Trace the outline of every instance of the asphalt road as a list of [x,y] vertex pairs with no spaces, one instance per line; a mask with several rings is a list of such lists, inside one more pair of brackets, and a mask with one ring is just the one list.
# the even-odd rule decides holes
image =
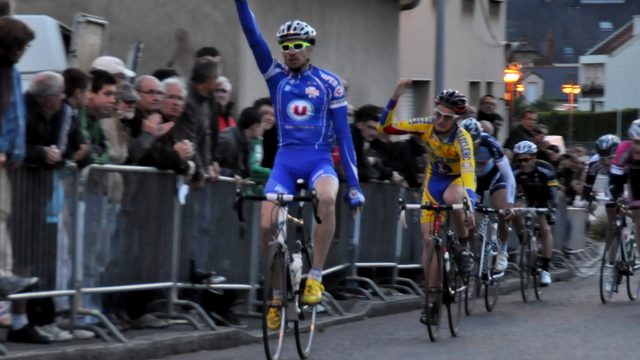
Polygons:
[[[311,359],[428,359],[432,360],[471,359],[475,360],[540,359],[550,360],[555,359],[640,359],[637,334],[640,323],[640,306],[635,302],[630,302],[623,292],[615,296],[613,302],[606,305],[600,303],[596,276],[590,276],[557,283],[546,289],[541,302],[523,303],[518,292],[501,296],[494,312],[487,313],[477,304],[478,313],[463,319],[461,336],[453,338],[448,334],[448,329],[437,343],[429,342],[426,328],[418,322],[419,311],[414,311],[371,319],[328,328],[319,334],[315,343]],[[171,360],[202,359],[231,360],[264,358],[262,343],[217,351],[210,351],[167,357]],[[284,359],[297,359],[294,337],[290,336],[285,340],[289,346],[285,351]]]

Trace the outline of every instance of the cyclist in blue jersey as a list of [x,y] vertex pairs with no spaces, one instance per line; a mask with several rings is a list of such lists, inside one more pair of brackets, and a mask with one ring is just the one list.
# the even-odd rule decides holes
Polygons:
[[[272,173],[265,187],[264,193],[294,193],[296,189],[295,181],[299,178],[305,179],[308,185],[316,190],[319,200],[319,215],[323,222],[315,228],[314,235],[315,251],[312,265],[301,301],[311,304],[320,302],[323,289],[322,282],[322,270],[335,230],[335,203],[339,186],[331,155],[333,146],[337,141],[348,187],[345,197],[354,211],[364,204],[364,197],[358,182],[356,160],[347,118],[348,106],[340,77],[310,64],[315,44],[316,31],[306,23],[298,20],[289,21],[282,25],[276,34],[283,55],[284,65],[273,58],[267,45],[259,31],[247,0],[235,0],[242,28],[261,72],[265,78],[274,107],[278,131],[278,149]],[[263,201],[261,212],[261,226],[264,246],[271,237],[273,229],[272,211],[275,204]],[[274,326],[279,323],[278,314],[273,314]]]
[[[502,148],[495,137],[483,131],[482,125],[475,118],[468,118],[460,122],[460,126],[468,132],[474,142],[477,184],[476,193],[478,197],[478,204],[482,203],[485,192],[489,191],[493,207],[499,209],[508,209],[513,208],[515,193],[515,179],[508,159],[505,155]],[[499,217],[499,239],[502,243],[495,263],[494,269],[499,272],[504,271],[508,264],[507,244],[508,234],[507,221],[513,216],[511,214]]]

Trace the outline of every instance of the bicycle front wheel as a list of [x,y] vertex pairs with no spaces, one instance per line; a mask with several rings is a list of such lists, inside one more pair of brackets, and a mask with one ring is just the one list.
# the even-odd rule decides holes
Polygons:
[[[318,305],[303,304],[300,300],[301,298],[300,293],[304,287],[299,288],[301,289],[293,289],[296,293],[296,301],[298,313],[296,315],[294,322],[296,345],[298,353],[301,359],[305,359],[310,355],[316,329],[316,320]],[[313,257],[312,249],[308,247],[304,251],[303,256],[307,271],[311,268]]]
[[618,276],[617,266],[619,254],[618,251],[618,241],[617,239],[610,244],[606,245],[603,254],[600,268],[599,289],[601,302],[605,304],[611,301],[613,295],[617,288],[617,280]]
[[270,245],[269,256],[265,265],[265,279],[262,296],[263,297],[262,318],[263,341],[265,353],[268,360],[278,360],[281,356],[287,324],[287,289],[288,271],[285,251],[279,243]]
[[531,236],[529,243],[529,250],[531,255],[530,260],[530,265],[532,274],[532,278],[533,290],[536,300],[541,300],[542,291],[540,282],[539,281],[540,270],[539,257],[539,249],[537,240],[537,236]]
[[484,296],[485,300],[485,307],[487,312],[491,312],[495,307],[500,291],[500,287],[502,278],[502,274],[500,277],[488,279],[485,285],[485,292]]
[[460,325],[460,319],[463,312],[464,304],[464,298],[466,291],[466,285],[469,280],[468,274],[466,278],[461,274],[455,261],[451,258],[450,263],[450,268],[446,275],[446,283],[444,287],[447,292],[445,297],[448,316],[449,327],[451,335],[455,337],[459,335]]
[[442,291],[444,274],[443,263],[443,256],[441,246],[435,244],[430,248],[427,263],[426,279],[425,304],[424,312],[420,320],[427,326],[429,338],[433,342],[437,341],[440,333],[440,328],[443,303],[443,295]]

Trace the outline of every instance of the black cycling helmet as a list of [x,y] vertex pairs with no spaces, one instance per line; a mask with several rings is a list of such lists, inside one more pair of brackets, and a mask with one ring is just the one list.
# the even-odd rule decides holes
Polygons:
[[435,102],[436,105],[441,105],[448,108],[452,110],[457,114],[461,114],[465,112],[468,104],[467,97],[458,91],[449,89],[441,91],[439,95],[436,97]]
[[621,141],[620,138],[615,135],[611,134],[607,134],[602,136],[598,138],[595,144],[596,146],[596,151],[599,156],[605,158],[615,155],[617,148]]

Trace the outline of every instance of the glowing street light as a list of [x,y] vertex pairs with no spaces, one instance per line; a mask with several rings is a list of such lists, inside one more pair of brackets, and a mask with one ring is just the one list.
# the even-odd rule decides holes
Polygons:
[[574,104],[575,96],[581,92],[581,86],[572,83],[567,84],[562,84],[562,92],[568,94],[569,100],[569,117],[568,144],[573,146],[573,135],[574,131],[573,124],[573,108]]
[[509,124],[508,128],[510,133],[513,126],[513,120],[515,108],[513,103],[515,95],[514,93],[516,86],[522,75],[521,71],[520,73],[521,64],[513,62],[513,63],[508,64],[507,68],[504,69],[503,79],[506,85],[506,89],[504,98],[507,102],[509,110]]

